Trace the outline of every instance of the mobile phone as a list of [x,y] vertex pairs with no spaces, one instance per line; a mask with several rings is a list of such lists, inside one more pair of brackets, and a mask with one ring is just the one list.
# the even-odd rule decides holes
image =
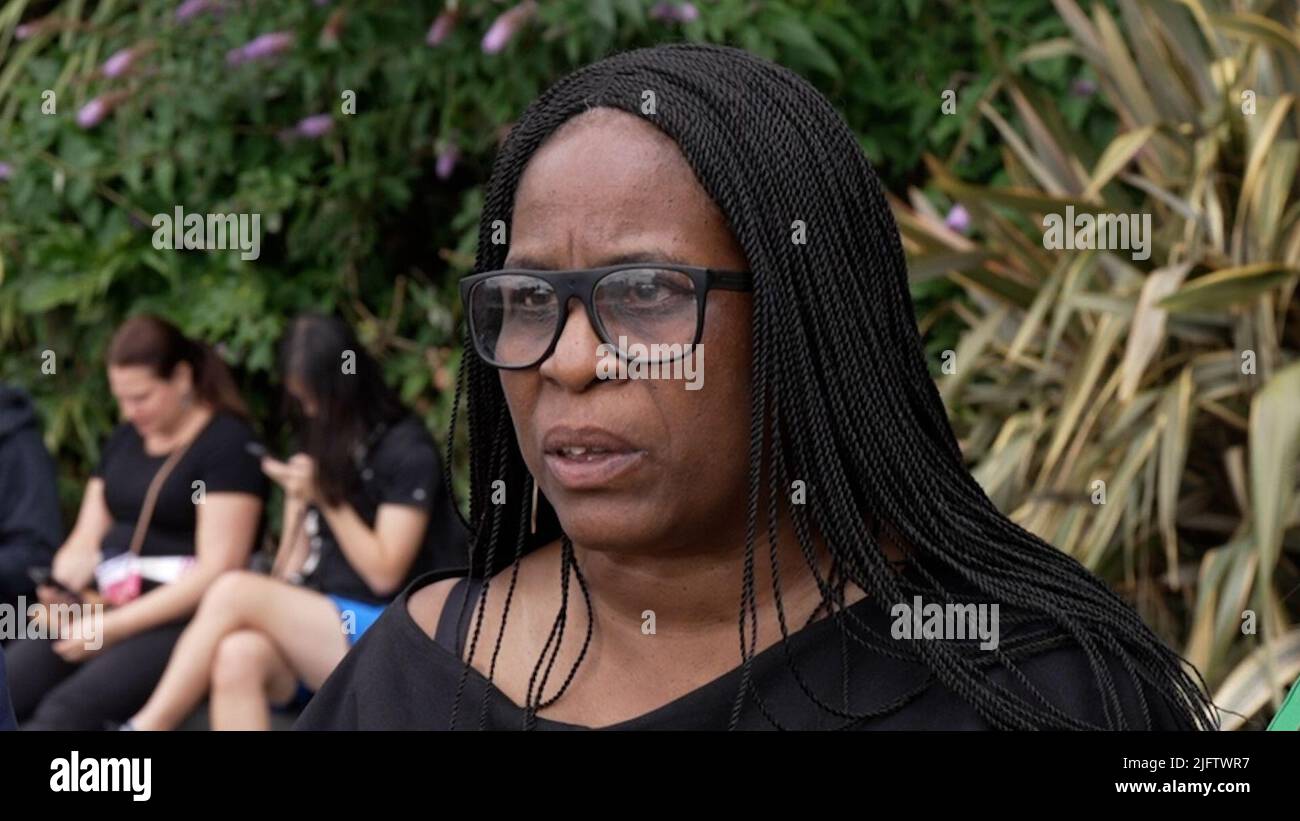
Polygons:
[[74,598],[79,598],[79,594],[71,590],[52,576],[52,571],[50,567],[32,567],[28,569],[28,574],[36,586],[50,586],[63,593]]
[[247,452],[260,460],[264,458],[271,458],[280,461],[277,457],[270,453],[268,449],[262,444],[258,442],[248,442],[245,447]]

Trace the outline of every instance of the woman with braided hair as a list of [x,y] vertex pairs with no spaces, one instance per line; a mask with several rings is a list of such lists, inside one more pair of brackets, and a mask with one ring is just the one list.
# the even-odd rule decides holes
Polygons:
[[[497,157],[483,211],[475,273],[461,282],[469,347],[457,386],[466,395],[470,458],[469,576],[430,575],[414,582],[350,653],[299,719],[298,728],[1090,729],[1211,728],[1216,724],[1201,682],[1120,598],[1071,558],[1003,517],[968,473],[922,355],[899,237],[877,178],[848,127],[821,94],[788,70],[737,49],[677,43],[613,55],[565,77],[528,107]],[[901,612],[920,604],[993,613],[994,637],[911,630]],[[693,342],[709,353],[696,391],[679,379],[608,378],[610,363],[698,356]]]

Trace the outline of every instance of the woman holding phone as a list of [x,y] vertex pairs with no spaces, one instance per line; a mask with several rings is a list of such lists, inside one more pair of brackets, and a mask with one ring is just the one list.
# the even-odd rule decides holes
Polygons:
[[466,533],[442,481],[442,466],[431,435],[384,383],[378,366],[341,319],[306,314],[293,321],[281,345],[281,372],[302,450],[284,461],[264,456],[261,468],[285,490],[286,500],[280,548],[271,577],[245,572],[228,573],[216,583],[178,644],[158,688],[126,729],[171,729],[180,723],[208,694],[213,729],[267,729],[272,706],[283,706],[317,689],[386,606],[417,574],[463,565]]
[[7,647],[7,678],[18,722],[25,729],[99,730],[134,713],[154,688],[178,637],[208,587],[225,571],[245,564],[257,539],[267,482],[244,447],[255,438],[229,369],[208,345],[186,337],[176,326],[156,316],[140,315],[127,320],[114,334],[107,352],[108,381],[124,420],[110,436],[85,491],[74,529],[52,560],[51,582],[38,586],[38,599],[46,605],[75,601],[66,591],[85,591],[114,574],[112,600],[121,603],[106,612],[100,625],[82,625],[78,633],[55,640],[23,639]]

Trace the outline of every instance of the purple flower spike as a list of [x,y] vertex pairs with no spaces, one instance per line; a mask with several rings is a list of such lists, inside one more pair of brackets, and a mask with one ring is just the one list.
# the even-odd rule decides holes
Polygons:
[[692,3],[677,3],[663,2],[655,5],[649,12],[649,17],[665,22],[675,22],[684,23],[691,22],[697,19],[699,15],[698,11]]
[[13,178],[14,168],[11,164],[4,162],[0,162],[0,181],[7,181]]
[[136,57],[135,49],[127,48],[116,52],[105,61],[101,70],[105,77],[115,78],[121,76],[129,70]]
[[292,47],[294,40],[294,34],[287,32],[274,32],[261,35],[243,46],[232,50],[227,53],[227,62],[231,65],[238,65],[248,62],[272,58],[286,51]]
[[179,22],[185,22],[191,20],[200,15],[207,12],[213,12],[219,10],[219,3],[214,0],[186,0],[177,9],[174,15],[175,19]]
[[317,114],[305,118],[298,123],[295,129],[295,133],[302,137],[315,139],[323,136],[331,131],[334,124],[330,114]]
[[452,145],[444,149],[438,156],[436,162],[436,174],[439,179],[446,180],[450,178],[457,164],[460,157],[460,152],[456,146]]
[[1097,89],[1096,83],[1088,79],[1080,79],[1073,82],[1071,86],[1071,92],[1074,96],[1081,97],[1089,97],[1096,93]]
[[432,47],[437,46],[442,43],[454,28],[457,16],[455,12],[444,11],[435,19],[426,36],[426,44]]
[[104,97],[96,97],[82,107],[76,115],[76,122],[82,129],[89,129],[99,124],[107,116],[111,109],[109,101]]
[[970,216],[968,211],[960,204],[956,204],[949,211],[945,219],[945,224],[952,230],[963,234],[970,228]]
[[496,54],[503,50],[519,29],[536,12],[536,3],[532,0],[526,0],[502,14],[496,19],[483,38],[481,45],[482,50],[488,54]]

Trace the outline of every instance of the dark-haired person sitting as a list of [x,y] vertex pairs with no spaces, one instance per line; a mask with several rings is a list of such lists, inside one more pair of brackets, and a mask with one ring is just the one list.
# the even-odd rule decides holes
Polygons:
[[[1211,724],[1205,696],[1192,675],[1130,608],[1075,560],[1003,517],[969,474],[922,356],[898,232],[876,176],[852,133],[821,93],[790,71],[739,50],[706,45],[671,45],[613,55],[564,78],[526,109],[497,158],[483,209],[475,274],[461,282],[471,348],[466,354],[473,571],[465,580],[428,575],[398,599],[342,663],[294,725],[301,729],[593,728],[1189,728]],[[997,641],[899,632],[898,606],[925,603],[1000,607]],[[708,355],[701,389],[689,391],[684,379],[605,379],[620,353],[701,342]],[[485,241],[497,220],[508,226],[508,245]],[[657,114],[641,111],[644,89],[658,92]]]
[[34,598],[34,586],[30,573],[33,568],[48,567],[61,540],[61,521],[53,461],[44,445],[31,401],[25,392],[15,387],[0,384],[0,605],[17,606],[21,599]]
[[[285,489],[286,505],[280,551],[272,577],[237,571],[217,581],[179,643],[155,693],[127,726],[134,729],[172,729],[180,723],[210,693],[210,725],[215,729],[268,729],[271,705],[283,706],[316,690],[394,596],[416,576],[437,568],[464,567],[466,532],[443,487],[441,463],[431,435],[383,382],[379,367],[341,320],[308,314],[293,321],[281,346],[281,373],[305,450],[282,462],[267,457],[263,469]],[[305,587],[287,581],[306,575]]]
[[[108,382],[125,420],[111,435],[85,491],[76,524],[52,563],[52,578],[69,591],[86,591],[101,570],[105,598],[120,603],[104,612],[101,631],[88,624],[56,641],[30,637],[9,646],[8,678],[17,718],[24,729],[100,730],[131,715],[151,693],[184,626],[210,584],[224,571],[245,565],[256,540],[268,483],[245,446],[254,439],[245,408],[226,365],[209,346],[184,336],[172,323],[144,314],[125,321],[110,341],[107,357]],[[38,597],[45,604],[69,603],[71,599],[50,584],[38,588]],[[108,585],[110,566],[117,581]]]

